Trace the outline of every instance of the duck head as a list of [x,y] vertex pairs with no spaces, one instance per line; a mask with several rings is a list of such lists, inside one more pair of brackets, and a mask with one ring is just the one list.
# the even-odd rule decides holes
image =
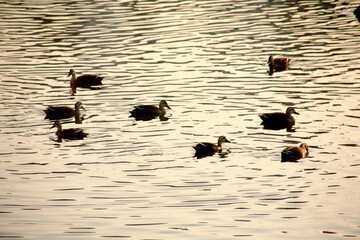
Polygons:
[[225,136],[220,136],[218,140],[218,146],[219,146],[223,145],[221,144],[225,142],[232,143],[228,140],[227,139]]
[[266,63],[270,64],[268,65],[273,64],[274,60],[273,56],[271,54],[268,59],[268,62]]
[[288,107],[286,110],[286,114],[289,115],[294,114],[292,113],[299,115],[299,113],[295,111],[294,107]]
[[159,104],[159,108],[161,109],[165,109],[163,108],[165,107],[169,109],[171,109],[167,103],[166,100],[161,100]]
[[76,74],[76,73],[74,69],[70,69],[69,74],[68,72],[68,77],[71,76],[75,76]]
[[301,143],[300,148],[302,148],[306,150],[305,156],[307,157],[309,154],[309,148],[308,144],[305,143]]
[[55,121],[51,128],[57,127],[58,129],[62,129],[62,126],[60,122],[59,121]]
[[76,102],[75,106],[75,110],[76,112],[80,110],[80,108],[86,111],[86,110],[83,105],[82,102],[78,101],[79,102]]
[[56,135],[59,137],[61,134],[62,130],[62,126],[60,122],[59,121],[55,121],[51,128],[57,127],[55,128],[57,128]]

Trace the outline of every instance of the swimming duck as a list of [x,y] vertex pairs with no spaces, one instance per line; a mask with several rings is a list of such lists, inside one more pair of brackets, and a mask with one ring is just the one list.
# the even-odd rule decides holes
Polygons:
[[285,148],[281,153],[281,161],[284,162],[295,162],[300,159],[308,157],[309,153],[309,146],[305,143],[303,143],[299,146],[301,147],[294,146],[290,146]]
[[82,75],[77,77],[74,69],[70,69],[69,74],[68,72],[68,77],[71,76],[70,83],[70,85],[73,91],[76,92],[76,88],[78,87],[87,88],[92,88],[92,86],[101,85],[103,77],[97,75],[89,74]]
[[169,109],[171,109],[165,100],[161,100],[158,107],[154,105],[141,105],[135,106],[133,110],[129,112],[131,113],[130,117],[134,117],[137,120],[142,120],[144,121],[153,119],[159,116],[161,120],[168,120],[164,116],[166,113],[165,107]]
[[225,141],[226,142],[230,143],[230,141],[225,138],[227,137],[223,136],[220,136],[218,140],[218,144],[217,145],[212,143],[206,142],[202,142],[193,147],[195,149],[196,153],[195,152],[195,157],[200,158],[207,156],[211,156],[215,154],[216,152],[221,153],[222,151],[222,145]]
[[289,58],[283,57],[275,58],[271,55],[270,54],[268,61],[268,63],[269,67],[275,69],[277,71],[286,70],[288,67],[290,60]]
[[295,124],[295,120],[293,116],[291,114],[295,113],[296,114],[300,114],[292,107],[288,107],[285,113],[279,112],[260,114],[259,116],[263,121],[261,124],[272,129],[280,129],[290,127]]
[[353,12],[356,17],[360,23],[360,6],[359,6],[353,11],[355,12]]
[[47,106],[49,107],[45,110],[44,111],[46,114],[45,119],[54,120],[69,118],[74,116],[79,119],[81,114],[80,109],[81,108],[85,110],[86,110],[83,105],[82,102],[79,101],[75,103],[75,106],[73,110],[71,107],[63,106]]
[[291,59],[283,57],[281,58],[275,58],[272,56],[270,56],[267,63],[268,63],[269,67],[269,72],[268,70],[269,75],[274,75],[272,74],[276,71],[278,72],[283,71],[288,69],[288,67],[290,60]]
[[77,140],[79,140],[85,138],[88,134],[83,132],[83,130],[81,129],[76,128],[64,129],[63,130],[62,125],[59,121],[55,121],[52,127],[51,128],[57,127],[56,135],[58,136],[58,141],[62,141],[62,139]]

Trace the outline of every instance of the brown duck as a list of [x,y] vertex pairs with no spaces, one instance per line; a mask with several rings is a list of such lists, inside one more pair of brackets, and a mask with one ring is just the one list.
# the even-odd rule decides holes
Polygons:
[[207,156],[211,156],[218,152],[219,153],[223,152],[222,151],[222,145],[225,141],[226,142],[230,143],[230,141],[225,138],[227,137],[223,136],[220,136],[218,140],[218,144],[217,145],[212,143],[206,142],[202,142],[193,147],[195,150],[195,157],[200,158]]
[[79,101],[75,103],[75,105],[74,109],[70,107],[66,106],[47,106],[49,107],[45,110],[44,111],[46,114],[45,119],[54,120],[69,118],[74,116],[79,119],[81,115],[80,108],[86,110],[83,105],[82,102]]
[[293,126],[295,124],[295,120],[292,114],[300,114],[292,107],[288,107],[285,113],[279,112],[260,114],[259,116],[262,120],[261,124],[272,129],[280,129]]
[[308,157],[309,153],[309,147],[306,143],[302,143],[299,147],[295,146],[290,146],[285,148],[281,153],[281,161],[284,162],[295,162],[300,159]]
[[58,141],[60,142],[63,140],[61,139],[77,140],[84,139],[88,134],[83,132],[83,130],[78,128],[63,129],[62,126],[62,125],[59,121],[55,121],[52,127],[50,128],[52,128],[56,127],[57,129],[56,134],[58,138]]
[[76,92],[76,88],[78,87],[87,88],[93,88],[93,86],[101,85],[103,77],[97,75],[89,74],[85,74],[77,77],[74,69],[70,69],[69,74],[68,72],[68,77],[71,76],[70,83],[71,89],[72,87],[73,92]]
[[287,70],[289,65],[290,59],[285,57],[275,58],[273,56],[269,56],[268,63],[267,61],[269,68],[269,75],[272,75],[276,70],[277,72]]
[[137,120],[142,120],[144,121],[153,119],[159,116],[161,120],[166,120],[168,119],[164,117],[166,113],[165,107],[169,109],[171,109],[165,100],[161,100],[158,107],[154,105],[141,105],[135,106],[133,110],[129,112],[131,113],[130,117],[133,117]]
[[271,55],[270,54],[268,61],[268,65],[276,70],[276,71],[281,70],[286,70],[288,68],[290,60],[289,58],[283,57],[275,58]]

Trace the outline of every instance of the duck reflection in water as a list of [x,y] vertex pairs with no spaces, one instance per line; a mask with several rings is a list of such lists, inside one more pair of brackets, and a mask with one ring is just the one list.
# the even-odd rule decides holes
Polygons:
[[78,128],[63,129],[62,126],[62,125],[59,121],[55,121],[52,127],[50,128],[52,128],[56,127],[57,129],[56,134],[58,138],[57,139],[58,142],[62,142],[63,139],[74,140],[80,140],[85,138],[88,134],[83,132],[83,130]]
[[299,147],[295,146],[290,146],[285,148],[281,153],[281,162],[297,162],[299,159],[308,157],[309,153],[309,147],[306,143],[302,143]]
[[296,110],[292,107],[288,107],[285,113],[279,112],[260,114],[259,116],[262,120],[261,126],[262,125],[263,125],[265,129],[278,130],[287,128],[287,131],[291,132],[296,131],[292,128],[295,123],[295,119],[292,115],[293,113],[299,115],[299,113],[295,111]]
[[75,123],[79,124],[82,123],[83,118],[81,115],[80,108],[86,111],[86,110],[83,105],[82,102],[79,101],[75,103],[75,106],[73,110],[71,107],[65,106],[49,106],[45,111],[44,109],[45,115],[46,113],[45,119],[54,120],[56,120],[68,118],[75,117]]
[[[215,154],[215,153],[219,153],[222,154],[222,149],[223,151],[222,145],[225,141],[226,142],[230,143],[230,141],[225,138],[227,137],[223,136],[220,136],[218,140],[218,144],[217,145],[212,143],[206,142],[202,142],[193,147],[195,150],[195,157],[200,158],[206,157],[207,156],[211,156]],[[225,154],[221,156],[225,156],[227,154]]]
[[288,67],[290,60],[291,59],[283,57],[277,58],[272,57],[274,56],[270,56],[268,60],[269,72],[268,70],[269,75],[273,75],[274,72],[278,72],[288,70]]
[[71,88],[73,93],[77,93],[76,92],[77,87],[93,89],[97,89],[100,87],[93,87],[96,86],[102,85],[102,81],[103,77],[97,75],[91,74],[85,74],[77,77],[74,69],[70,69],[69,74],[68,72],[68,77],[71,76],[70,83]]
[[161,100],[158,107],[154,105],[141,105],[135,106],[133,110],[129,112],[131,113],[130,117],[134,117],[136,119],[134,120],[139,120],[146,121],[154,119],[158,117],[162,121],[167,121],[168,117],[165,116],[166,112],[165,107],[169,109],[171,109],[165,100]]

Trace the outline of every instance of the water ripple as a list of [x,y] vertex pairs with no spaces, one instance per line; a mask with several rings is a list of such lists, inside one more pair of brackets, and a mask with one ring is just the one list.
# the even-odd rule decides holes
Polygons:
[[[0,224],[6,230],[0,237],[44,239],[55,238],[123,238],[230,239],[235,237],[285,239],[301,236],[317,239],[331,235],[339,238],[358,237],[356,208],[357,200],[359,140],[359,75],[360,71],[358,22],[352,12],[360,3],[356,1],[285,2],[279,1],[132,1],[125,1],[35,2],[5,1],[0,7],[0,37],[2,53],[0,69],[2,73],[0,125],[2,177],[1,215],[8,220]],[[81,124],[75,124],[73,118],[62,121],[65,128],[80,127],[90,135],[84,140],[57,142],[52,123],[44,118],[44,109],[49,105],[72,105],[81,100],[87,109]],[[263,129],[258,113],[284,111],[288,106],[294,106],[300,114],[295,116],[294,131]],[[129,114],[134,105],[158,103],[164,98],[172,108],[168,120],[135,121]],[[72,67],[80,74],[101,74],[104,85],[99,89],[78,89],[77,94],[72,94],[67,73]],[[193,157],[195,143],[206,141],[215,143],[222,134],[233,142],[224,145],[224,153],[198,160]],[[310,156],[297,163],[280,163],[280,152],[288,145],[298,145],[303,142],[310,144]],[[267,60],[270,55],[292,58],[288,70],[268,75]]]

